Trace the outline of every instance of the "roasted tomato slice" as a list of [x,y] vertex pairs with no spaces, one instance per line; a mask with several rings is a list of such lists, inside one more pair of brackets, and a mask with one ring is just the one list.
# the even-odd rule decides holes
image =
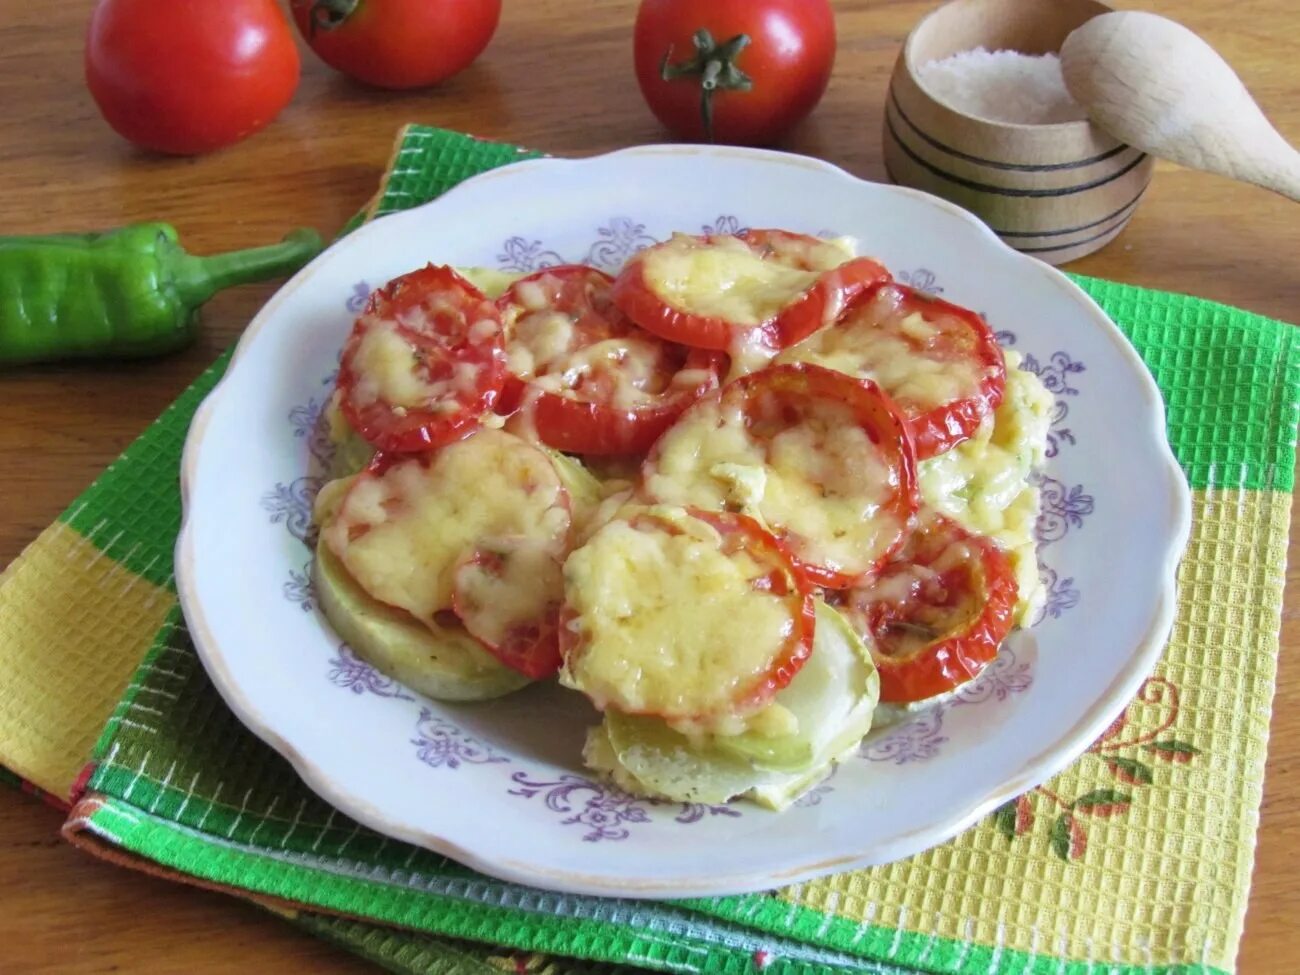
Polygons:
[[480,416],[494,405],[505,381],[505,357],[501,321],[495,304],[449,267],[431,265],[393,280],[372,294],[344,347],[337,384],[342,393],[341,408],[349,423],[371,444],[383,452],[414,453],[449,443],[474,429]]
[[904,423],[894,406],[878,387],[814,365],[775,366],[743,377],[695,403],[655,445],[643,466],[641,492],[647,499],[714,510],[737,510],[756,517],[768,526],[806,576],[817,585],[841,589],[880,565],[901,545],[919,501],[914,451]]
[[[375,599],[404,610],[426,623],[455,607],[458,569],[483,549],[485,541],[523,536],[560,558],[568,544],[572,522],[571,499],[553,463],[542,449],[506,432],[485,427],[423,456],[378,455],[349,486],[332,521],[322,531],[322,540],[341,561],[355,581]],[[507,594],[519,605],[546,601],[530,590],[546,583],[543,577],[524,579],[514,572],[509,577],[525,589]]]
[[559,669],[558,614],[563,592],[561,565],[564,552],[552,539],[515,535],[486,540],[456,567],[453,577],[453,609],[468,632],[491,654],[508,666],[535,680],[549,677]]
[[668,342],[634,325],[611,303],[612,278],[598,270],[578,264],[543,270],[518,281],[497,301],[509,335],[506,347],[509,375],[500,411],[518,413],[511,428],[564,452],[605,455],[643,453],[689,404],[719,383],[720,359]]
[[991,539],[972,535],[942,515],[926,514],[896,557],[869,581],[830,597],[871,649],[881,680],[880,701],[898,703],[921,701],[953,689],[975,677],[994,657],[1011,628],[1018,589],[1009,556]]
[[[820,274],[813,285],[784,309],[776,319],[776,347],[786,348],[804,339],[822,327],[832,324],[857,297],[878,285],[892,280],[890,273],[873,258],[859,257],[846,260],[840,247],[819,238],[780,230],[747,230],[738,235],[761,257]],[[835,251],[839,253],[841,263],[833,263]]]
[[605,525],[569,556],[564,565],[565,600],[561,615],[562,682],[585,693],[597,707],[632,714],[653,714],[678,725],[718,728],[760,708],[793,677],[811,652],[815,616],[811,590],[772,536],[755,521],[743,515],[664,506],[628,510]]
[[858,299],[832,327],[823,329],[781,355],[779,362],[807,361],[876,382],[892,397],[908,421],[919,460],[937,455],[968,439],[1001,402],[1005,387],[1005,365],[1002,352],[986,322],[976,313],[903,285],[887,284]]
[[838,245],[808,236],[773,230],[750,230],[737,235],[674,236],[668,241],[642,250],[629,261],[614,283],[613,301],[639,326],[668,340],[704,349],[769,356],[834,320],[854,296],[890,276],[877,262],[864,258],[852,259]]

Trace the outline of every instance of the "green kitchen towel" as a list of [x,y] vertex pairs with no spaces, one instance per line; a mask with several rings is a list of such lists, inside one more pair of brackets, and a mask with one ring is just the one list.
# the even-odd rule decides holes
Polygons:
[[[286,762],[237,724],[208,681],[185,632],[171,581],[171,552],[180,516],[176,474],[189,417],[227,365],[215,364],[0,579],[0,651],[11,673],[27,675],[26,698],[0,683],[0,759],[37,784],[43,759],[77,756],[77,737],[43,726],[39,706],[85,677],[58,671],[87,651],[142,662],[114,688],[122,692],[96,744],[65,831],[75,842],[248,895],[399,971],[587,970],[593,961],[675,972],[1126,973],[1232,971],[1247,897],[1274,677],[1300,393],[1300,363],[1292,327],[1210,302],[1077,277],[1131,338],[1166,394],[1170,441],[1194,489],[1194,532],[1181,571],[1178,616],[1166,656],[1125,717],[1071,768],[947,844],[905,861],[756,894],[657,904],[554,894],[486,878],[435,854],[382,837],[347,819],[304,788]],[[520,158],[521,150],[413,125],[403,133],[392,167],[365,220],[424,202],[470,174]],[[1234,647],[1235,667],[1216,666],[1222,646]],[[1057,580],[1059,606],[1068,606],[1070,580]]]

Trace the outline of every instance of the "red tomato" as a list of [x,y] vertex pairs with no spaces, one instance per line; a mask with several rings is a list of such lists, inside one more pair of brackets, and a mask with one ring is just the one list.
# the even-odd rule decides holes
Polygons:
[[[729,558],[744,555],[754,574],[747,579],[751,589],[783,600],[791,622],[788,632],[761,672],[744,674],[744,680],[726,693],[711,687],[705,693],[714,699],[706,713],[683,712],[656,701],[652,706],[636,707],[619,698],[592,701],[601,709],[610,708],[630,714],[647,714],[671,720],[707,720],[727,714],[744,714],[761,708],[775,693],[790,682],[812,652],[815,623],[815,604],[811,586],[795,571],[786,552],[760,523],[742,514],[686,508],[684,513],[709,525],[720,535],[721,552]],[[580,656],[607,651],[583,632],[576,609],[567,602],[559,612],[560,653],[571,670],[581,669]],[[685,529],[671,519],[645,510],[634,513],[626,522],[641,533],[669,536],[681,534]],[[667,642],[661,651],[671,659],[675,654],[701,653],[703,648],[690,646],[690,639],[684,642]]]
[[[759,346],[775,352],[803,339],[817,329],[834,321],[848,303],[879,282],[890,280],[889,272],[871,258],[856,258],[843,263],[843,252],[827,242],[805,235],[776,230],[748,230],[734,236],[710,235],[695,237],[676,235],[666,242],[641,250],[629,260],[614,283],[613,300],[635,324],[668,340],[703,349],[733,352],[737,347]],[[702,253],[711,248],[735,247],[738,239],[761,259],[803,271],[822,272],[804,291],[791,291],[788,304],[762,321],[734,321],[693,306],[680,296],[668,297],[654,279],[652,267],[658,253],[671,249]]]
[[866,291],[892,279],[890,273],[875,260],[865,257],[855,258],[827,269],[819,258],[830,245],[818,238],[779,230],[746,230],[739,235],[761,256],[805,270],[823,272],[814,284],[781,312],[775,322],[776,348],[785,348],[802,340],[817,330],[834,322],[845,307]]
[[[826,362],[853,375],[879,383],[902,411],[912,434],[919,460],[938,455],[968,439],[1001,402],[1005,389],[1005,364],[1002,351],[986,322],[974,312],[900,284],[889,284],[860,299],[835,325],[818,332],[797,348],[789,350],[779,361]],[[937,364],[960,388],[937,390],[927,382]]]
[[751,145],[770,145],[811,112],[823,94],[831,74],[836,44],[834,19],[829,0],[642,0],[635,23],[634,54],[638,83],[651,110],[664,125],[681,138]]
[[596,269],[576,264],[542,270],[515,283],[497,302],[510,333],[506,352],[512,369],[503,398],[503,411],[521,410],[519,422],[545,444],[566,452],[599,455],[643,453],[689,404],[719,383],[718,358],[674,345],[636,327],[610,302],[611,277]]
[[501,12],[501,0],[290,0],[295,21],[309,45],[327,64],[354,79],[382,88],[405,89],[434,85],[463,70],[484,50],[495,32]]
[[1018,593],[1013,568],[1007,554],[990,539],[972,535],[943,516],[932,514],[914,531],[899,554],[871,581],[831,597],[851,624],[865,637],[881,677],[880,701],[899,703],[920,701],[951,690],[975,677],[993,659],[1010,629]]
[[379,451],[402,454],[423,451],[459,439],[474,430],[482,413],[493,408],[506,376],[501,323],[495,304],[450,267],[431,265],[393,280],[371,295],[367,308],[357,320],[343,351],[338,378],[342,411],[352,426]]
[[165,153],[192,155],[231,145],[264,127],[288,104],[299,82],[300,63],[293,36],[274,0],[101,0],[91,16],[85,51],[85,71],[88,87],[104,118],[117,133],[139,146]]
[[[698,402],[654,445],[643,466],[640,492],[650,500],[709,509],[753,508],[804,576],[815,585],[842,589],[878,567],[902,545],[918,503],[914,450],[898,410],[878,388],[816,365],[776,366],[744,376]],[[720,472],[756,470],[765,481],[776,480],[780,490],[765,489],[756,504],[746,500],[741,479],[730,483]],[[851,437],[853,427],[865,434]]]

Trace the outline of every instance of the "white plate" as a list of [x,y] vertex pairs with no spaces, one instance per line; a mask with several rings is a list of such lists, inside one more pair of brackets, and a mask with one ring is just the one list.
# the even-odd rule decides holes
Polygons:
[[[1174,572],[1189,530],[1188,489],[1166,442],[1161,396],[1135,352],[1096,305],[1058,271],[1007,248],[965,211],[916,191],[863,182],[823,162],[784,154],[724,148],[642,147],[583,161],[531,160],[473,178],[432,203],[366,225],[321,255],[279,292],[247,329],[228,375],[200,408],[187,440],[182,476],[186,520],[177,548],[177,581],[190,632],[214,682],[242,722],[291,761],[309,786],[344,812],[379,831],[442,852],[490,875],[547,888],[596,894],[661,897],[745,892],[903,857],[937,844],[1067,765],[1114,719],[1155,664],[1175,611]],[[555,687],[535,687],[489,705],[452,706],[424,700],[355,660],[313,604],[308,575],[309,503],[327,447],[314,422],[330,388],[338,350],[368,289],[427,261],[527,270],[566,260],[616,268],[632,251],[674,231],[733,231],[744,225],[852,235],[903,279],[984,313],[1058,398],[1038,529],[1049,594],[1045,616],[1028,635],[1014,636],[990,670],[945,706],[868,739],[858,757],[783,815],[744,805],[712,807],[639,801],[587,777],[579,756],[584,727],[594,718],[579,698]]]

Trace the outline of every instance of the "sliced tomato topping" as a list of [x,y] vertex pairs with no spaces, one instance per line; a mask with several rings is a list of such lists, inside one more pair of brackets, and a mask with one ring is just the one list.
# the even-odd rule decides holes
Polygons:
[[1005,387],[1005,365],[1002,352],[986,322],[976,313],[903,285],[885,284],[856,301],[833,326],[823,329],[781,355],[781,362],[806,361],[879,383],[902,410],[910,428],[919,460],[940,454],[970,437],[1001,402]]
[[660,716],[668,721],[713,726],[757,710],[793,678],[811,652],[815,616],[812,592],[775,539],[753,519],[733,513],[659,506],[632,510],[605,524],[565,562],[565,602],[561,612],[560,643],[565,664],[561,680],[585,693],[599,709]]
[[500,412],[519,412],[512,426],[561,451],[586,454],[615,455],[644,452],[689,404],[719,383],[720,359],[671,343],[634,325],[611,301],[612,278],[598,270],[578,264],[547,269],[517,281],[497,302],[510,335],[506,347],[510,373]]
[[738,510],[759,518],[773,533],[802,571],[815,585],[842,588],[882,564],[902,543],[918,501],[914,450],[904,423],[889,398],[875,386],[817,366],[800,364],[774,367],[749,374],[695,403],[655,445],[643,466],[640,492],[650,500],[714,510]]
[[736,353],[738,349],[766,349],[772,354],[832,322],[850,301],[868,288],[890,277],[881,264],[866,258],[850,259],[840,247],[813,237],[774,230],[751,230],[738,235],[674,236],[668,241],[642,250],[628,262],[614,283],[613,300],[637,325],[668,340],[699,348]]
[[991,539],[970,534],[954,522],[938,514],[929,514],[910,536],[904,548],[870,581],[833,595],[832,600],[869,645],[881,678],[881,701],[903,703],[921,701],[953,689],[975,677],[996,655],[1000,645],[1010,631],[1017,597],[1015,574],[1009,556]]
[[867,256],[845,260],[841,249],[819,238],[780,230],[746,230],[739,235],[759,256],[808,271],[821,272],[811,287],[784,308],[775,322],[777,348],[787,348],[837,320],[847,306],[859,296],[878,285],[892,280],[892,275],[878,262]]
[[533,679],[544,679],[559,670],[558,614],[563,592],[561,561],[565,551],[553,540],[516,535],[485,541],[455,568],[453,583],[453,609],[468,632],[491,654],[503,663]]
[[474,430],[480,416],[494,405],[505,380],[504,338],[497,308],[480,291],[449,267],[431,265],[399,277],[373,293],[344,347],[338,378],[342,410],[351,425],[378,450],[397,453],[417,453],[455,440]]
[[[322,528],[322,538],[360,586],[375,599],[404,610],[425,623],[455,608],[458,568],[484,550],[485,542],[522,536],[560,558],[568,544],[572,518],[570,497],[549,457],[542,449],[504,431],[481,427],[467,437],[417,457],[379,454],[347,489],[332,520]],[[507,593],[516,604],[524,605],[537,598],[531,587],[545,585],[545,578],[522,578],[515,572],[509,577],[526,591]]]

